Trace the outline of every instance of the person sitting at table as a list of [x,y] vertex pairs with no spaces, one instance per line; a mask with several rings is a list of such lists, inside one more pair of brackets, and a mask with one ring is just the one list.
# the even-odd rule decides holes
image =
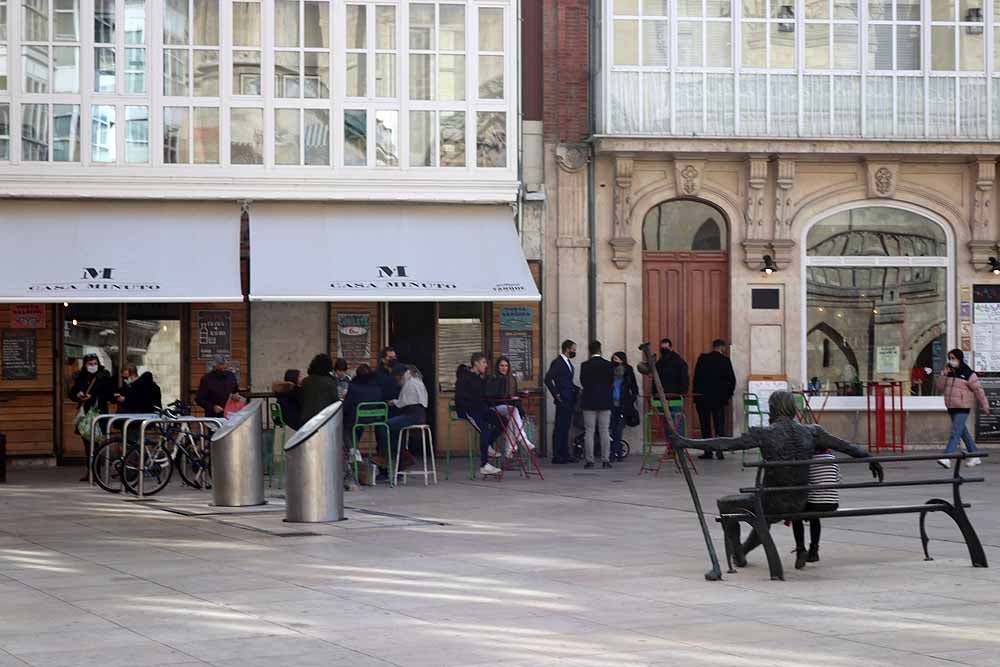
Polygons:
[[[505,356],[500,356],[495,363],[494,373],[487,382],[486,395],[502,419],[511,420],[521,440],[530,450],[534,450],[534,446],[530,441],[524,426],[524,414],[519,393],[518,381],[511,369],[510,360]],[[509,447],[516,443],[508,443]]]

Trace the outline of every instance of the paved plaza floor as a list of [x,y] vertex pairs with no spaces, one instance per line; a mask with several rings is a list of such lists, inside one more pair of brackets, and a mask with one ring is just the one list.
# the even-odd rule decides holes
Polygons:
[[[280,499],[250,511],[222,512],[208,506],[208,495],[172,486],[152,502],[138,503],[77,483],[78,470],[13,471],[0,492],[0,666],[216,665],[221,666],[503,666],[633,667],[650,665],[824,667],[903,665],[908,666],[1000,665],[1000,461],[990,459],[976,470],[989,481],[965,488],[973,519],[993,568],[973,569],[957,528],[940,513],[928,518],[932,562],[924,562],[914,515],[826,521],[820,562],[799,572],[791,568],[791,529],[774,528],[787,567],[785,583],[770,581],[760,551],[751,554],[751,566],[717,583],[703,580],[708,558],[682,477],[667,469],[658,477],[638,477],[636,457],[608,472],[574,466],[547,467],[545,480],[469,481],[454,461],[450,480],[428,488],[415,481],[395,489],[380,486],[346,494],[348,520],[335,525],[285,524]],[[706,507],[714,508],[714,499],[752,481],[752,474],[732,460],[702,463],[697,481]],[[949,489],[935,486],[842,492],[843,505],[920,503]],[[888,468],[888,480],[942,473],[931,463],[906,463]],[[844,466],[847,479],[861,479],[865,466]],[[711,523],[718,549],[722,544],[719,528]]]

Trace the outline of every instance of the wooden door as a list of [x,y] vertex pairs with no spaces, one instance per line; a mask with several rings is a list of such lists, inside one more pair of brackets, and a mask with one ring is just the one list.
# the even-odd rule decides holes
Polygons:
[[[710,350],[712,341],[718,338],[729,340],[729,266],[727,253],[714,251],[648,251],[643,254],[644,338],[656,346],[661,338],[671,338],[674,348],[688,363],[691,380],[699,354]],[[700,431],[690,392],[685,401],[685,413],[689,434],[699,435]]]

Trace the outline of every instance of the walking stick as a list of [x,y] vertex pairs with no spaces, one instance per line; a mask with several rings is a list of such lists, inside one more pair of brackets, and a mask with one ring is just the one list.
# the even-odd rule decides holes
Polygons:
[[721,567],[712,541],[701,504],[688,464],[686,450],[677,448],[672,444],[680,437],[672,420],[668,415],[668,405],[666,397],[660,378],[655,371],[655,367],[649,343],[645,342],[638,347],[643,354],[645,367],[639,369],[641,373],[651,375],[655,397],[659,397],[662,407],[661,418],[663,422],[664,431],[670,441],[692,498],[706,544],[712,566],[711,570],[705,573],[706,580],[713,581],[718,581],[722,579]]

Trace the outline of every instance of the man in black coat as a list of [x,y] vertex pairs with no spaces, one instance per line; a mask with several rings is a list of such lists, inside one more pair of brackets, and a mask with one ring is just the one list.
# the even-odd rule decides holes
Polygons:
[[552,396],[555,406],[555,421],[553,437],[553,450],[551,462],[555,464],[570,464],[569,435],[579,389],[574,382],[574,368],[572,360],[576,355],[576,343],[568,339],[561,343],[561,354],[552,361],[544,379],[545,386]]
[[686,361],[676,352],[672,348],[672,342],[669,338],[665,338],[660,341],[660,354],[656,364],[657,373],[660,377],[666,395],[687,396],[689,385],[689,370]]
[[122,384],[115,396],[119,412],[135,414],[149,414],[162,407],[161,389],[154,380],[152,373],[147,371],[140,376],[134,364],[129,364],[121,375]]
[[[701,354],[696,364],[693,385],[696,406],[700,422],[702,438],[725,437],[725,409],[735,392],[736,380],[732,364],[728,357],[724,354],[726,346],[725,340],[717,339],[713,342],[711,352]],[[707,449],[699,458],[712,459],[712,454]],[[719,460],[724,458],[723,452],[719,449],[716,453]]]
[[584,446],[586,462],[584,468],[594,468],[594,453],[596,438],[600,438],[600,444],[603,468],[611,468],[610,457],[610,419],[613,403],[614,365],[602,356],[602,347],[600,341],[592,341],[588,347],[590,358],[582,364],[580,374],[582,387],[581,400],[585,430],[585,441]]

